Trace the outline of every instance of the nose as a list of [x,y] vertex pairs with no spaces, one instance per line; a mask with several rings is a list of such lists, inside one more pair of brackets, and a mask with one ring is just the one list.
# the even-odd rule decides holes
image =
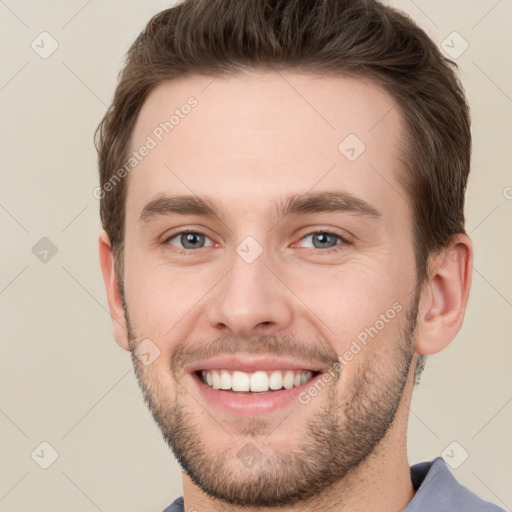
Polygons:
[[278,276],[278,272],[270,266],[263,252],[252,264],[247,262],[235,252],[232,268],[215,288],[208,305],[208,320],[210,325],[225,334],[243,337],[266,334],[289,328],[293,318],[292,302],[293,294]]

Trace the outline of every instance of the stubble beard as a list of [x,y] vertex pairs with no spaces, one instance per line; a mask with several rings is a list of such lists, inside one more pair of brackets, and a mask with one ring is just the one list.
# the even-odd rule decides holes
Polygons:
[[[343,479],[374,453],[392,425],[406,386],[414,354],[414,345],[418,308],[418,294],[413,305],[406,313],[406,325],[402,328],[399,339],[388,356],[392,369],[385,375],[382,370],[391,366],[368,357],[355,374],[351,382],[343,389],[336,388],[337,378],[322,390],[321,395],[327,392],[328,398],[317,396],[313,401],[324,399],[321,407],[315,404],[316,414],[304,424],[304,435],[293,450],[280,451],[276,449],[272,454],[265,454],[265,449],[258,445],[258,440],[269,440],[273,430],[267,421],[257,418],[240,419],[237,435],[237,445],[242,437],[249,438],[247,444],[254,453],[256,461],[252,467],[246,468],[237,456],[237,450],[228,444],[233,441],[226,432],[225,448],[218,449],[206,443],[202,433],[209,425],[200,425],[190,408],[190,404],[197,405],[180,382],[176,382],[174,401],[167,390],[132,354],[133,366],[146,403],[166,442],[189,477],[204,493],[218,500],[238,507],[267,507],[291,505],[310,500]],[[300,428],[300,424],[293,423],[293,413],[275,428]],[[129,322],[126,309],[129,338],[135,340],[136,336]],[[223,445],[217,439],[216,447]],[[308,407],[297,403],[297,407]]]

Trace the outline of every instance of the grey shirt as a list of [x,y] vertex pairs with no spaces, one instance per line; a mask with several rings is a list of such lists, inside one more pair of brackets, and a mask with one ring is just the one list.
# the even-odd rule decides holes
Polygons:
[[[412,483],[416,493],[404,512],[506,512],[502,508],[483,500],[457,482],[449,470],[443,458],[438,457],[430,462],[424,462],[414,465],[410,469]],[[162,512],[184,512],[183,498],[179,497]]]

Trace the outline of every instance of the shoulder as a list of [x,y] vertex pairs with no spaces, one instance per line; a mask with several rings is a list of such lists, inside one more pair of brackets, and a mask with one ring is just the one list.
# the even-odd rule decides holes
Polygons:
[[432,461],[420,463],[411,467],[411,477],[416,493],[404,512],[420,512],[429,511],[441,512],[445,511],[456,512],[506,512],[502,508],[479,497],[457,481],[448,468],[445,462],[440,456]]
[[184,506],[183,497],[179,497],[172,503],[166,508],[161,512],[183,512],[184,510]]

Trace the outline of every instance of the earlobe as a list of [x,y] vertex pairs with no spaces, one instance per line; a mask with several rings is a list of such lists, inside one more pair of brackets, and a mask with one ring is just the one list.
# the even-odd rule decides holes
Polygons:
[[112,248],[110,242],[108,235],[105,230],[102,230],[99,236],[99,252],[100,264],[107,295],[108,303],[113,326],[113,332],[116,342],[125,350],[129,351],[129,343],[126,322],[125,311],[123,308],[123,301],[119,289],[119,283],[116,275]]
[[430,266],[430,279],[425,285],[421,296],[418,314],[418,335],[416,341],[416,351],[420,354],[430,355],[441,351],[454,339],[462,324],[471,286],[472,264],[472,257],[473,253],[471,239],[466,235],[457,235],[448,247],[433,259]]

